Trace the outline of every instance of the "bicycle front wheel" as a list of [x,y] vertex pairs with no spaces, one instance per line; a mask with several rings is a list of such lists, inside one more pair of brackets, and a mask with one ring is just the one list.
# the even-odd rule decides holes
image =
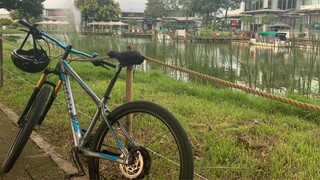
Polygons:
[[21,122],[19,131],[10,148],[3,162],[1,172],[5,173],[9,172],[20,155],[29,138],[43,111],[47,100],[49,96],[50,92],[50,87],[45,85],[44,85],[39,92],[38,96],[37,96],[32,105],[25,118]]
[[[136,147],[138,156],[136,162],[131,165],[125,165],[97,158],[89,158],[89,173],[90,179],[120,179],[124,178],[135,179],[140,179],[144,177],[155,179],[193,179],[193,159],[190,142],[184,130],[176,118],[170,112],[158,105],[148,102],[138,101],[125,104],[119,107],[109,114],[108,117],[115,131],[123,143],[128,146],[129,141],[124,134],[119,125],[126,121],[126,117],[132,116],[132,132],[131,137],[139,147]],[[115,141],[105,122],[103,122],[98,129],[93,141],[91,150],[106,153],[123,156],[117,146]]]

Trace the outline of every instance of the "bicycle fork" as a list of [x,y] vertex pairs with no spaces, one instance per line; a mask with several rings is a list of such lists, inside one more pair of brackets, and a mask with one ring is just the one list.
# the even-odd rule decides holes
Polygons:
[[33,91],[32,95],[31,95],[25,108],[23,112],[19,118],[17,122],[17,123],[19,126],[23,126],[25,122],[26,119],[25,118],[31,107],[37,96],[40,91],[41,87],[45,84],[47,84],[53,87],[54,91],[53,90],[48,101],[45,106],[44,110],[37,123],[39,125],[41,125],[49,110],[57,96],[57,94],[62,84],[62,82],[60,81],[56,84],[50,82],[46,80],[47,75],[50,73],[49,70],[45,70],[45,71],[42,75]]

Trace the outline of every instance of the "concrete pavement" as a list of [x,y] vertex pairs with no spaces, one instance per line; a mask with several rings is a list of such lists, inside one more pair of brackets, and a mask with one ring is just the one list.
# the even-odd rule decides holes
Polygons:
[[[70,174],[76,172],[75,168],[70,162],[65,160],[57,153],[54,150],[48,143],[43,140],[43,138],[35,133],[32,133],[32,140],[30,139],[25,147],[22,152],[19,158],[10,172],[5,174],[0,172],[0,180],[31,180],[60,179],[64,179],[66,174]],[[4,105],[0,103],[0,165],[1,165],[12,142],[18,131],[18,126],[14,123],[18,117],[17,115]],[[85,176],[80,178],[73,178],[76,179],[87,179]]]

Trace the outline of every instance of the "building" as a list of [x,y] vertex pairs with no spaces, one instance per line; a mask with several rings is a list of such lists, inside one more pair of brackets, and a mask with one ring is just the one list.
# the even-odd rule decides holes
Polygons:
[[120,18],[121,21],[130,25],[129,29],[140,29],[138,30],[147,29],[151,29],[153,23],[152,21],[148,22],[144,17],[144,13],[143,12],[139,12],[125,11],[126,12],[122,12],[122,14]]
[[162,18],[163,22],[163,26],[166,28],[183,29],[190,28],[194,28],[199,26],[201,21],[200,20],[198,17],[196,17],[195,13],[189,13],[187,16],[186,13],[182,10],[166,10],[166,17],[164,17]]
[[306,29],[311,30],[320,30],[320,1],[318,0],[304,0],[301,2],[301,6],[297,9],[297,11],[301,17],[301,26]]
[[[274,30],[291,28],[289,29],[292,31],[302,32],[315,29],[320,31],[320,0],[245,0],[244,10],[241,15],[245,16],[252,17],[250,21],[241,23],[241,29],[246,29],[256,31],[266,31],[274,28]],[[272,22],[268,22],[264,21],[264,17],[269,15],[274,17]]]
[[[249,22],[242,22],[242,29],[249,29],[255,31],[265,31],[269,29],[267,28],[273,24],[278,24],[284,27],[278,27],[283,28],[290,27],[293,29],[295,29],[297,25],[295,23],[299,17],[296,11],[298,8],[299,0],[246,0],[243,14],[247,16],[251,16],[254,18]],[[268,15],[274,16],[273,21],[267,22],[263,19]]]
[[0,19],[3,18],[9,18],[10,20],[9,12],[8,11],[4,9],[0,9]]

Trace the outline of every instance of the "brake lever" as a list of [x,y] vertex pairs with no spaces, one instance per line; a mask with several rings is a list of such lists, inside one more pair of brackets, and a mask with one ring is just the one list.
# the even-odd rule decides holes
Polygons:
[[92,61],[92,63],[96,66],[100,66],[108,70],[109,70],[109,68],[103,64],[100,60],[96,61]]
[[29,31],[24,29],[20,29],[20,31],[23,31],[29,33]]
[[109,70],[109,68],[103,64],[100,65],[100,66],[108,70]]

